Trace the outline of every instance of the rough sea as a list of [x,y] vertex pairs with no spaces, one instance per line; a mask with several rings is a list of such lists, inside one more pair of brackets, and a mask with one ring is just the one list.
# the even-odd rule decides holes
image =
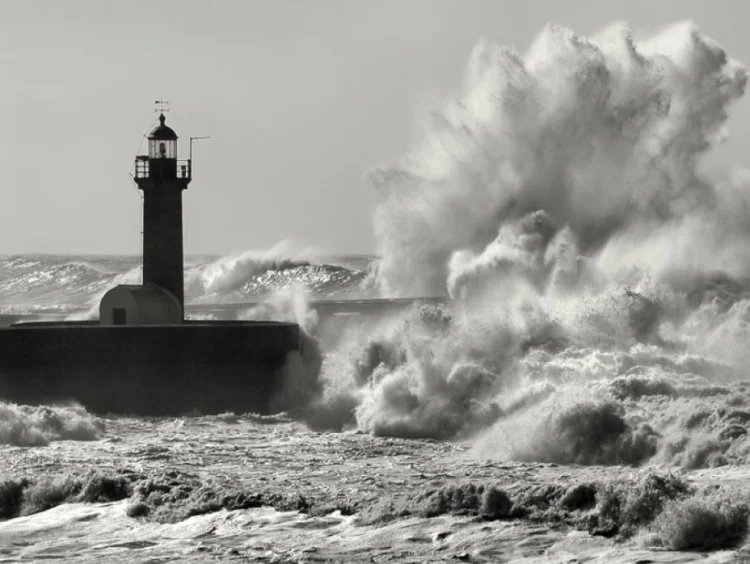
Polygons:
[[[373,256],[318,256],[281,244],[267,251],[216,257],[189,257],[185,275],[188,316],[295,320],[317,341],[323,358],[288,358],[289,409],[271,416],[233,413],[152,419],[95,415],[76,405],[22,406],[0,402],[0,561],[257,562],[747,562],[750,468],[750,171],[736,167],[717,179],[703,176],[701,165],[727,133],[732,103],[744,95],[747,71],[693,25],[685,22],[637,39],[621,24],[587,38],[555,25],[546,27],[523,54],[489,40],[480,41],[470,55],[461,92],[424,112],[422,139],[409,152],[368,173],[380,197],[373,219],[377,247]],[[0,257],[0,320],[95,318],[97,300],[112,284],[140,282],[139,257],[25,256]],[[320,316],[315,301],[441,297],[365,315]]]

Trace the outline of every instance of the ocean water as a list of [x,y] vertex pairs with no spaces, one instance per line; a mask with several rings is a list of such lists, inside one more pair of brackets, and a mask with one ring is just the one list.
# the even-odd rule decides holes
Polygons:
[[[262,302],[270,297],[293,289],[303,291],[308,299],[359,299],[377,296],[367,282],[369,272],[375,260],[374,256],[356,255],[324,256],[304,256],[288,251],[288,245],[283,243],[267,251],[251,251],[221,256],[186,256],[185,297],[189,313],[207,304],[237,304],[237,312],[246,304]],[[97,315],[96,309],[103,293],[117,284],[138,284],[142,282],[141,256],[33,255],[0,256],[0,319],[16,321],[25,316],[32,316],[36,319]]]
[[[104,558],[255,561],[561,561],[622,562],[747,561],[750,441],[750,171],[736,167],[718,179],[703,176],[700,165],[727,133],[733,103],[744,95],[747,71],[689,22],[637,39],[621,24],[588,38],[548,25],[522,54],[487,39],[470,53],[463,91],[424,114],[422,140],[409,153],[369,172],[380,199],[373,218],[378,257],[310,257],[284,247],[223,257],[192,257],[186,270],[186,295],[194,316],[222,303],[242,319],[276,318],[296,321],[321,345],[322,359],[290,356],[285,374],[290,400],[285,411],[270,417],[247,414],[150,419],[93,415],[78,406],[0,406],[0,509],[1,557],[12,561],[56,557],[86,561]],[[0,265],[0,304],[5,315],[91,316],[98,296],[114,283],[139,281],[138,257],[20,257],[5,257]],[[320,317],[316,300],[442,296],[444,300],[338,318]]]

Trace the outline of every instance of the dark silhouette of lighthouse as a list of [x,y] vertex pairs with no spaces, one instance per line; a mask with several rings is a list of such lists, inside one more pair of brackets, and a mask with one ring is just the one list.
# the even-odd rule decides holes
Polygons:
[[183,245],[182,193],[191,181],[191,160],[177,161],[177,135],[174,130],[165,124],[166,117],[161,112],[158,124],[148,135],[148,154],[136,156],[135,181],[143,194],[143,285],[155,285],[171,293],[180,303],[181,319],[184,319],[184,268]]

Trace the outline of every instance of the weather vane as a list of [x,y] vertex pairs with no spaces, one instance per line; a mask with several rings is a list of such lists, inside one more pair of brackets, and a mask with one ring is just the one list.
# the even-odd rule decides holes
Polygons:
[[168,106],[169,102],[165,100],[155,100],[155,102],[154,102],[156,106],[155,111],[162,114],[169,111]]

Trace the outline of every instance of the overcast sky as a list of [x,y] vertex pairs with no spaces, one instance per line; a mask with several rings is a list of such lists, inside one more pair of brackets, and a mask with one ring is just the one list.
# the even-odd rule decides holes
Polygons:
[[[371,217],[376,198],[362,177],[367,170],[403,152],[410,143],[410,118],[425,100],[456,93],[471,49],[481,36],[525,49],[547,21],[563,24],[582,34],[591,34],[617,19],[629,22],[634,31],[652,31],[677,20],[692,19],[739,61],[750,62],[749,8],[741,0],[635,0],[612,2],[597,0],[266,0],[208,1],[0,0],[0,253],[140,253],[141,199],[128,174],[142,137],[155,120],[153,101],[163,95],[171,102],[168,122],[180,135],[180,153],[186,157],[189,136],[210,135],[213,139],[195,144],[194,180],[185,195],[185,240],[187,253],[216,253],[265,248],[287,238],[331,252],[370,252],[373,248]],[[750,164],[750,105],[744,100],[733,107],[730,142],[718,158],[723,164]]]

